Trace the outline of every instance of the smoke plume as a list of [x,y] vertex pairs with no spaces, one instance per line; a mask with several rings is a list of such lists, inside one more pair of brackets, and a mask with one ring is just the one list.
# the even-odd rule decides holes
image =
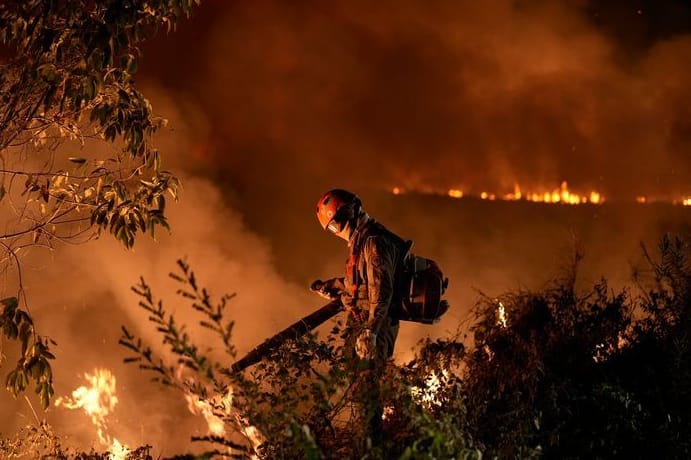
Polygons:
[[[143,275],[182,321],[192,321],[190,310],[172,295],[176,287],[166,276],[183,256],[214,295],[237,292],[231,304],[239,350],[244,351],[323,303],[305,290],[313,279],[341,275],[348,248],[319,229],[314,213],[315,200],[328,188],[350,188],[361,196],[368,212],[402,236],[415,241],[414,251],[437,260],[450,278],[450,312],[435,326],[403,324],[395,358],[405,361],[418,338],[443,334],[468,321],[470,308],[482,292],[492,297],[510,289],[537,289],[567,266],[575,247],[585,252],[580,281],[585,286],[606,275],[616,287],[629,283],[629,264],[637,261],[641,240],[650,246],[663,231],[688,231],[688,209],[614,203],[641,195],[675,197],[691,193],[689,106],[691,37],[678,33],[630,51],[593,21],[586,2],[514,1],[360,2],[208,1],[188,24],[145,48],[140,81],[158,113],[170,119],[170,128],[158,136],[167,167],[183,176],[182,201],[171,208],[172,233],[154,242],[141,238],[130,253],[105,237],[86,246],[59,249],[25,280],[40,331],[57,340],[56,390],[65,395],[80,384],[78,376],[98,366],[110,367],[119,378],[121,407],[113,435],[131,445],[150,443],[166,455],[185,450],[189,434],[204,434],[205,423],[189,415],[180,396],[149,383],[134,367],[121,364],[126,353],[117,343],[121,323],[160,348],[130,287]],[[387,193],[393,187],[509,192],[516,182],[525,187],[556,186],[565,179],[574,190],[597,189],[613,201],[602,206],[572,207],[474,201]],[[95,437],[86,416],[53,408],[47,414],[59,431],[86,445]],[[24,400],[12,401],[3,393],[3,434],[27,423],[31,413]]]

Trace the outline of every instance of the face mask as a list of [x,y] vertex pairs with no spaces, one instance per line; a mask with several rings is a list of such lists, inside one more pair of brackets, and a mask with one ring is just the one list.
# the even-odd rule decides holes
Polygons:
[[354,215],[354,209],[350,206],[342,206],[337,212],[331,220],[327,225],[327,230],[335,234],[343,231],[347,223]]
[[333,220],[327,225],[327,230],[335,234],[339,233],[342,229],[343,225],[338,223]]

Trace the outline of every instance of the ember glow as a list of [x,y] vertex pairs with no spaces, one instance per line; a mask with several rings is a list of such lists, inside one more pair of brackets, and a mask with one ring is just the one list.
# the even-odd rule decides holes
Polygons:
[[113,411],[118,402],[116,394],[116,378],[108,369],[96,369],[92,374],[84,373],[83,377],[89,383],[74,390],[71,397],[60,397],[56,399],[55,406],[70,409],[82,409],[90,418],[96,430],[100,444],[109,450],[109,460],[124,460],[129,452],[127,447],[108,434],[107,418]]
[[[598,205],[606,202],[604,194],[596,190],[576,192],[570,189],[567,181],[562,181],[558,187],[535,187],[526,190],[517,183],[513,185],[513,190],[508,192],[498,192],[486,191],[477,192],[467,191],[460,188],[451,188],[447,190],[414,187],[408,188],[397,186],[391,188],[391,192],[395,195],[400,195],[406,193],[412,193],[442,195],[457,199],[472,197],[490,201],[527,201],[536,203],[563,204],[573,205],[584,204]],[[653,203],[653,202],[687,206],[691,206],[691,196],[684,196],[680,198],[673,198],[651,197],[643,195],[636,195],[633,201],[639,204]]]
[[508,327],[507,326],[506,310],[505,307],[501,301],[498,302],[497,313],[497,325],[501,325],[504,328]]
[[446,380],[449,376],[449,372],[444,368],[441,372],[441,376],[436,372],[430,372],[425,381],[423,387],[412,387],[411,392],[412,396],[418,403],[429,406],[435,405],[438,406],[442,404],[438,397],[437,393],[441,387],[442,383],[442,379]]
[[203,416],[208,426],[209,433],[216,436],[224,436],[226,433],[224,420],[218,416],[214,414],[213,407],[209,401],[202,400],[196,395],[188,393],[184,396],[188,404],[188,408],[192,414]]
[[[493,201],[497,200],[512,201],[516,201],[521,200],[542,203],[577,204],[602,204],[605,200],[603,194],[597,191],[590,191],[586,193],[577,193],[570,190],[566,181],[562,181],[559,187],[554,188],[540,187],[525,191],[519,184],[515,183],[512,191],[504,193],[498,193],[487,191],[483,191],[479,193],[467,192],[459,188],[451,188],[445,191],[432,192],[435,194],[442,194],[457,199],[474,196],[483,200]],[[397,186],[390,189],[394,195],[399,195],[406,192],[420,192],[420,190],[414,189],[407,189]]]

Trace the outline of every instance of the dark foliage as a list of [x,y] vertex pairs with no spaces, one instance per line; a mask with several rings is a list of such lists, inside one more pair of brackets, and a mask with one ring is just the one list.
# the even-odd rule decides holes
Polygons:
[[[192,371],[193,379],[182,385],[161,360],[159,365],[131,334],[123,338],[123,343],[138,354],[147,369],[157,372],[163,381],[212,404],[216,415],[235,431],[223,437],[207,437],[202,440],[214,443],[220,457],[224,446],[234,446],[237,457],[284,458],[390,458],[413,459],[454,458],[690,458],[691,380],[690,340],[691,270],[686,243],[663,237],[657,259],[646,254],[648,277],[638,277],[639,293],[611,291],[604,280],[582,293],[575,288],[577,260],[570,275],[537,292],[517,292],[497,298],[484,297],[476,306],[476,321],[470,330],[475,342],[467,350],[459,336],[420,343],[415,359],[404,365],[389,364],[381,386],[385,403],[384,428],[386,434],[383,449],[357,450],[358,427],[351,414],[353,369],[343,355],[343,325],[337,321],[325,339],[311,333],[283,344],[245,375],[234,373],[200,354],[143,284],[137,289],[145,299],[143,306],[160,319],[155,320],[177,360]],[[234,352],[229,343],[230,323],[222,324],[222,309],[214,307],[207,292],[199,289],[190,268],[182,262],[183,276],[174,276],[194,289],[181,291],[205,317],[203,326],[219,333],[227,351]],[[212,402],[217,395],[234,388],[233,407]],[[248,435],[247,428],[252,426],[258,437]]]
[[172,30],[182,18],[190,16],[201,0],[68,0],[2,0],[0,4],[0,172],[0,213],[4,217],[0,235],[0,274],[16,273],[17,294],[0,300],[0,337],[21,342],[21,353],[16,365],[7,369],[5,387],[16,397],[32,384],[45,409],[53,395],[50,340],[39,335],[30,314],[23,284],[21,253],[32,247],[51,250],[62,243],[82,243],[102,233],[109,233],[128,248],[132,248],[138,235],[149,233],[154,236],[157,227],[167,229],[166,194],[177,200],[179,181],[173,174],[162,169],[161,156],[154,143],[154,135],[167,122],[154,114],[150,101],[137,89],[134,79],[140,58],[140,46],[160,30]]
[[634,296],[627,292],[610,293],[604,280],[584,295],[576,295],[572,278],[537,293],[520,293],[501,300],[506,312],[506,327],[497,320],[498,301],[486,300],[479,308],[478,322],[474,328],[476,345],[467,362],[464,394],[467,398],[468,430],[490,455],[519,458],[534,454],[550,458],[689,458],[691,451],[688,439],[691,403],[688,386],[691,382],[690,335],[688,310],[691,306],[691,272],[688,260],[688,247],[681,241],[666,237],[661,240],[659,261],[647,255],[650,277],[638,279],[642,294]]

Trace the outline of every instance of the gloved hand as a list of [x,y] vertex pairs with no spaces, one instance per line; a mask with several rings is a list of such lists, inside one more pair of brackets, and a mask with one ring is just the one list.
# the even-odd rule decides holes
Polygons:
[[373,359],[375,355],[376,343],[376,333],[369,329],[363,329],[357,337],[355,346],[356,352],[359,358],[363,360],[369,360]]
[[343,288],[343,284],[342,279],[338,278],[333,278],[328,280],[324,281],[318,279],[313,282],[310,287],[310,290],[329,300],[334,300],[340,296]]

